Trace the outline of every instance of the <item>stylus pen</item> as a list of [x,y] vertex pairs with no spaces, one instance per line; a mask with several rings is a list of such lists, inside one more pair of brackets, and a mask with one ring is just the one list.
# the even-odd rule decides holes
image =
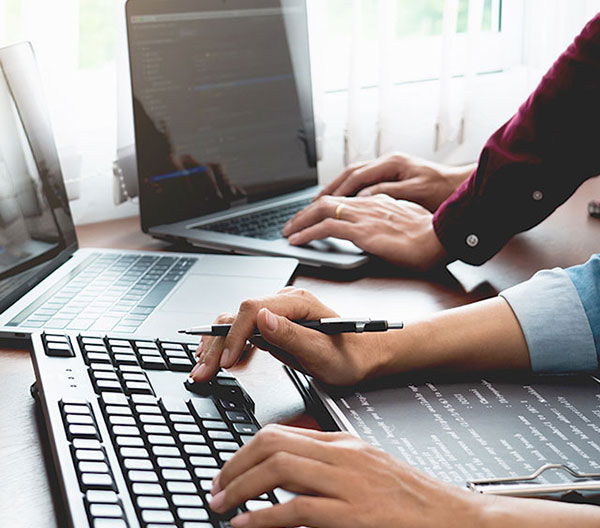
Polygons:
[[[313,329],[329,335],[344,333],[382,332],[389,330],[400,329],[404,326],[402,322],[396,323],[389,323],[385,320],[357,319],[335,318],[322,318],[324,319],[309,321],[294,321],[294,322],[307,328]],[[231,328],[231,324],[216,324],[179,330],[179,333],[190,335],[226,336]],[[259,336],[260,334],[257,328],[254,329],[253,337]]]

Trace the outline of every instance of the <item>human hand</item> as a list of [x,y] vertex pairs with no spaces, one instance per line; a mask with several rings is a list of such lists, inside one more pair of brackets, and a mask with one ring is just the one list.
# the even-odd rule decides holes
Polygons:
[[419,204],[433,212],[447,199],[470,174],[474,170],[475,165],[460,167],[454,167],[438,164],[399,153],[395,153],[367,162],[358,163],[350,166],[338,177],[322,189],[317,198],[327,195],[340,196],[369,196],[381,193],[386,194],[394,198],[406,200]]
[[272,425],[264,428],[227,463],[213,482],[211,508],[218,513],[223,513],[246,501],[279,487],[301,494],[287,503],[239,515],[230,521],[233,528],[250,528],[288,526],[363,528],[385,526],[418,528],[482,526],[481,517],[486,498],[438,481],[347,433],[327,433],[289,427]]
[[293,367],[308,372],[326,383],[342,385],[352,385],[375,373],[384,354],[381,333],[329,335],[294,324],[291,320],[314,320],[338,316],[335,312],[321,303],[315,296],[304,290],[288,287],[272,297],[243,301],[237,315],[224,314],[218,318],[217,323],[232,323],[232,328],[226,337],[203,337],[198,350],[199,361],[190,374],[195,381],[208,381],[220,367],[232,367],[239,359],[256,325],[263,338],[252,338],[253,343],[267,350],[283,362]]
[[292,245],[303,245],[313,240],[319,240],[330,236],[351,241],[361,249],[401,267],[423,271],[428,270],[444,262],[446,258],[446,254],[433,229],[433,214],[416,203],[394,199],[384,194],[367,197],[344,198],[331,196],[323,196],[295,215],[284,227],[283,234]]

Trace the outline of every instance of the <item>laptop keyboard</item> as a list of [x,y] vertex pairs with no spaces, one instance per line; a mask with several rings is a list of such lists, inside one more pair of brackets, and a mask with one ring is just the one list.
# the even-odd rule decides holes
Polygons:
[[90,259],[89,263],[71,277],[66,279],[40,300],[29,306],[9,322],[7,326],[24,326],[34,328],[133,333],[141,325],[166,296],[179,282],[196,261],[194,257],[153,256],[129,254],[94,254]]
[[[73,525],[114,528],[168,526],[188,528],[214,527],[227,528],[227,519],[243,511],[268,507],[277,502],[273,493],[265,493],[223,516],[214,514],[208,507],[213,478],[226,461],[260,429],[253,413],[254,403],[236,379],[224,371],[192,393],[182,390],[184,397],[168,395],[165,389],[181,388],[182,375],[172,371],[189,371],[193,364],[196,345],[182,342],[162,342],[158,340],[135,340],[93,336],[45,333],[34,337],[34,355],[39,368],[38,379],[44,390],[43,404],[58,411],[46,413],[54,432],[51,436],[60,464],[70,510],[84,512],[89,525],[74,518]],[[52,383],[68,363],[71,371],[81,373],[75,394],[66,387]],[[153,371],[157,379],[162,381],[154,387],[151,379]]]
[[208,230],[266,240],[277,240],[283,237],[281,232],[285,223],[298,212],[310,204],[312,199],[311,198],[283,205],[276,208],[258,211],[258,212],[236,217],[210,224],[199,226],[198,229]]

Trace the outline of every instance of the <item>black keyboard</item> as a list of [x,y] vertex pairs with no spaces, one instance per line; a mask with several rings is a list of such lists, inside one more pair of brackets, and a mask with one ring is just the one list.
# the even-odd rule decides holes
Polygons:
[[298,212],[303,209],[311,203],[310,198],[278,206],[277,208],[268,209],[210,224],[199,226],[198,229],[214,231],[267,240],[276,240],[282,238],[281,232],[284,224]]
[[7,326],[24,326],[32,328],[59,329],[86,331],[134,333],[137,329],[184,276],[198,259],[191,257],[156,256],[129,254],[92,254],[66,277],[10,321]]
[[217,515],[208,508],[212,479],[227,460],[260,429],[253,413],[253,402],[236,379],[222,370],[208,383],[186,388],[184,382],[193,364],[196,345],[191,343],[117,338],[97,335],[43,333],[33,335],[34,354],[39,398],[45,418],[56,467],[72,526],[101,528],[158,527],[200,528],[229,526],[228,519],[242,511],[264,508],[277,502],[275,495],[269,493],[248,501],[226,515]]

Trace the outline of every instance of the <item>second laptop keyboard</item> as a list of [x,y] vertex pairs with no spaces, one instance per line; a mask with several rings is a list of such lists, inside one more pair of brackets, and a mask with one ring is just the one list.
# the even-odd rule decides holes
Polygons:
[[198,227],[200,229],[226,233],[266,240],[276,240],[283,237],[282,232],[283,227],[288,220],[311,203],[311,199],[305,199],[278,206],[279,207],[259,211],[249,214]]
[[191,257],[156,256],[129,254],[100,254],[92,255],[52,288],[41,298],[34,302],[9,322],[7,326],[25,326],[33,328],[64,329],[71,330],[132,333],[136,331],[164,298],[178,283],[198,259]]

